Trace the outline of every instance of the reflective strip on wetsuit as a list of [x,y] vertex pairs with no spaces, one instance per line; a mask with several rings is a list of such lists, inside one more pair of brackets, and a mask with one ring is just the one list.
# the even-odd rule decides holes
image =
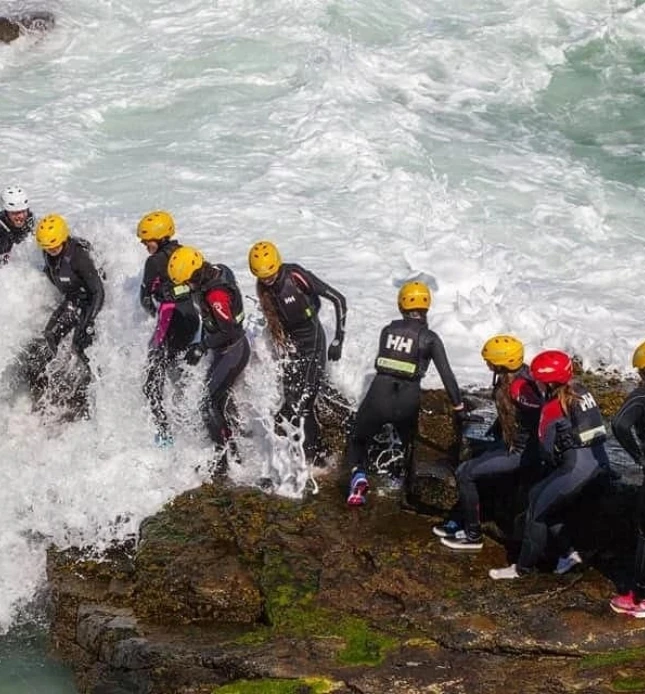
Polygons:
[[376,361],[376,365],[382,368],[407,374],[414,374],[417,368],[416,364],[384,357],[379,357]]

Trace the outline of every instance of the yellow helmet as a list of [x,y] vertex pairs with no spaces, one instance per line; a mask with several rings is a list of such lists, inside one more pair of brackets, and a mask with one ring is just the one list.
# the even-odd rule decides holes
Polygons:
[[632,362],[633,367],[639,370],[645,369],[645,341],[636,348],[633,355]]
[[175,225],[173,217],[166,211],[159,210],[150,212],[142,217],[137,228],[137,237],[143,241],[159,241],[163,239],[172,237],[175,233]]
[[55,214],[50,214],[41,219],[36,230],[36,241],[40,248],[47,250],[57,248],[67,241],[70,235],[69,229],[66,221],[62,216]]
[[506,368],[512,371],[518,369],[522,366],[524,359],[524,346],[522,342],[516,338],[510,335],[495,335],[485,342],[481,352],[483,359],[494,366]]
[[422,310],[426,311],[430,308],[432,297],[430,290],[427,285],[419,281],[412,281],[403,285],[399,291],[398,296],[398,306],[400,311]]
[[248,258],[250,271],[256,277],[260,279],[265,279],[272,276],[278,272],[282,264],[281,256],[277,248],[272,242],[266,241],[259,241],[251,247]]
[[176,285],[183,284],[190,280],[194,273],[202,267],[204,263],[204,258],[201,252],[194,248],[186,246],[179,246],[171,255],[169,259],[167,269],[170,280]]

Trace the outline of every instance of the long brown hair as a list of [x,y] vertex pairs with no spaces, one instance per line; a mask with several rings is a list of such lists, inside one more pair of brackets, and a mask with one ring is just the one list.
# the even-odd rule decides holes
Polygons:
[[269,290],[261,281],[256,282],[256,290],[262,311],[265,317],[270,334],[276,350],[279,356],[283,356],[288,352],[289,346],[289,340],[285,333],[277,308]]
[[581,401],[581,397],[574,391],[572,383],[568,383],[568,384],[556,386],[553,391],[559,402],[564,414],[568,416],[573,406],[574,406]]
[[517,372],[503,371],[495,374],[495,401],[500,429],[507,448],[511,449],[513,444],[517,428],[517,411],[510,394],[510,386]]

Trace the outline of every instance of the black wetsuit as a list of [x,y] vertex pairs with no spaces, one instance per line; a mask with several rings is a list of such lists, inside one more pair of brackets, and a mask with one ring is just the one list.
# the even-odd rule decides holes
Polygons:
[[0,264],[5,264],[8,260],[14,245],[22,243],[34,230],[34,215],[29,211],[26,221],[22,227],[16,227],[10,220],[6,211],[0,212]]
[[[461,463],[455,472],[459,491],[459,503],[463,526],[468,540],[475,542],[482,538],[478,482],[491,476],[513,473],[521,468],[537,467],[540,462],[538,438],[538,426],[543,399],[537,386],[530,374],[527,366],[523,365],[515,374],[508,387],[508,395],[515,408],[515,424],[513,437],[509,447],[503,440],[498,418],[492,428],[496,438],[496,445],[475,458]],[[496,377],[493,393],[493,398],[499,411],[502,394],[501,387],[502,381]]]
[[250,346],[243,327],[244,313],[242,297],[233,272],[223,264],[212,265],[206,262],[203,267],[194,274],[191,281],[196,284],[194,294],[202,321],[202,341],[200,348],[208,353],[211,359],[207,376],[207,386],[208,392],[203,404],[203,413],[207,429],[211,439],[219,447],[228,443],[235,425],[236,412],[231,391],[236,380],[247,364],[250,356]]
[[[629,395],[612,421],[612,427],[615,437],[637,464],[645,469],[645,384],[641,383]],[[638,603],[645,600],[645,478],[639,490],[636,512],[636,520],[637,538],[634,568],[634,602]]]
[[45,328],[45,338],[54,354],[60,342],[70,331],[74,330],[72,342],[74,348],[81,358],[86,359],[84,350],[92,344],[94,337],[94,321],[103,305],[105,296],[103,282],[90,254],[91,245],[83,239],[70,237],[65,243],[61,252],[55,256],[44,253],[45,265],[44,271],[48,278],[63,295],[63,300],[52,314]]
[[303,446],[305,455],[310,462],[315,462],[322,449],[319,426],[314,411],[314,404],[324,377],[327,358],[327,345],[325,332],[318,316],[321,298],[331,301],[334,307],[336,319],[334,342],[342,346],[345,331],[346,301],[342,294],[299,265],[291,263],[283,263],[274,283],[268,286],[258,282],[258,294],[266,293],[270,298],[289,343],[282,371],[283,403],[275,418],[278,428],[282,418],[297,427],[299,419],[303,420],[304,439]]
[[417,431],[421,392],[420,382],[432,361],[435,365],[451,403],[456,406],[462,403],[458,385],[449,363],[442,340],[437,333],[429,329],[425,313],[415,312],[393,321],[381,331],[378,354],[375,362],[376,374],[358,410],[353,434],[349,442],[347,461],[350,468],[365,472],[367,463],[367,449],[369,441],[387,423],[394,425],[404,448],[404,473],[406,480],[409,476],[413,453],[413,442]]
[[186,285],[173,285],[168,276],[167,269],[169,257],[180,245],[174,240],[164,239],[158,242],[158,250],[146,260],[140,292],[140,304],[152,317],[156,317],[157,321],[149,346],[143,391],[149,403],[155,424],[159,434],[163,437],[169,435],[169,425],[163,395],[166,373],[176,365],[178,357],[191,345],[199,329],[200,319],[189,289]]
[[577,384],[573,387],[580,400],[565,413],[558,399],[554,398],[545,403],[541,412],[538,434],[543,458],[554,468],[550,474],[530,489],[521,550],[517,563],[517,571],[521,573],[531,570],[538,562],[545,552],[550,535],[555,542],[561,556],[567,556],[573,550],[563,522],[563,510],[581,495],[590,483],[601,475],[607,475],[609,464],[604,444],[606,432],[601,413],[596,401],[586,388]]

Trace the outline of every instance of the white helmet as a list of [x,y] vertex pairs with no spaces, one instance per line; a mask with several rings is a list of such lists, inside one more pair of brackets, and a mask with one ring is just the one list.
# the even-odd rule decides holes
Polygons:
[[25,192],[21,187],[13,186],[3,190],[0,198],[2,202],[2,206],[5,211],[14,212],[24,211],[29,209],[29,201]]

